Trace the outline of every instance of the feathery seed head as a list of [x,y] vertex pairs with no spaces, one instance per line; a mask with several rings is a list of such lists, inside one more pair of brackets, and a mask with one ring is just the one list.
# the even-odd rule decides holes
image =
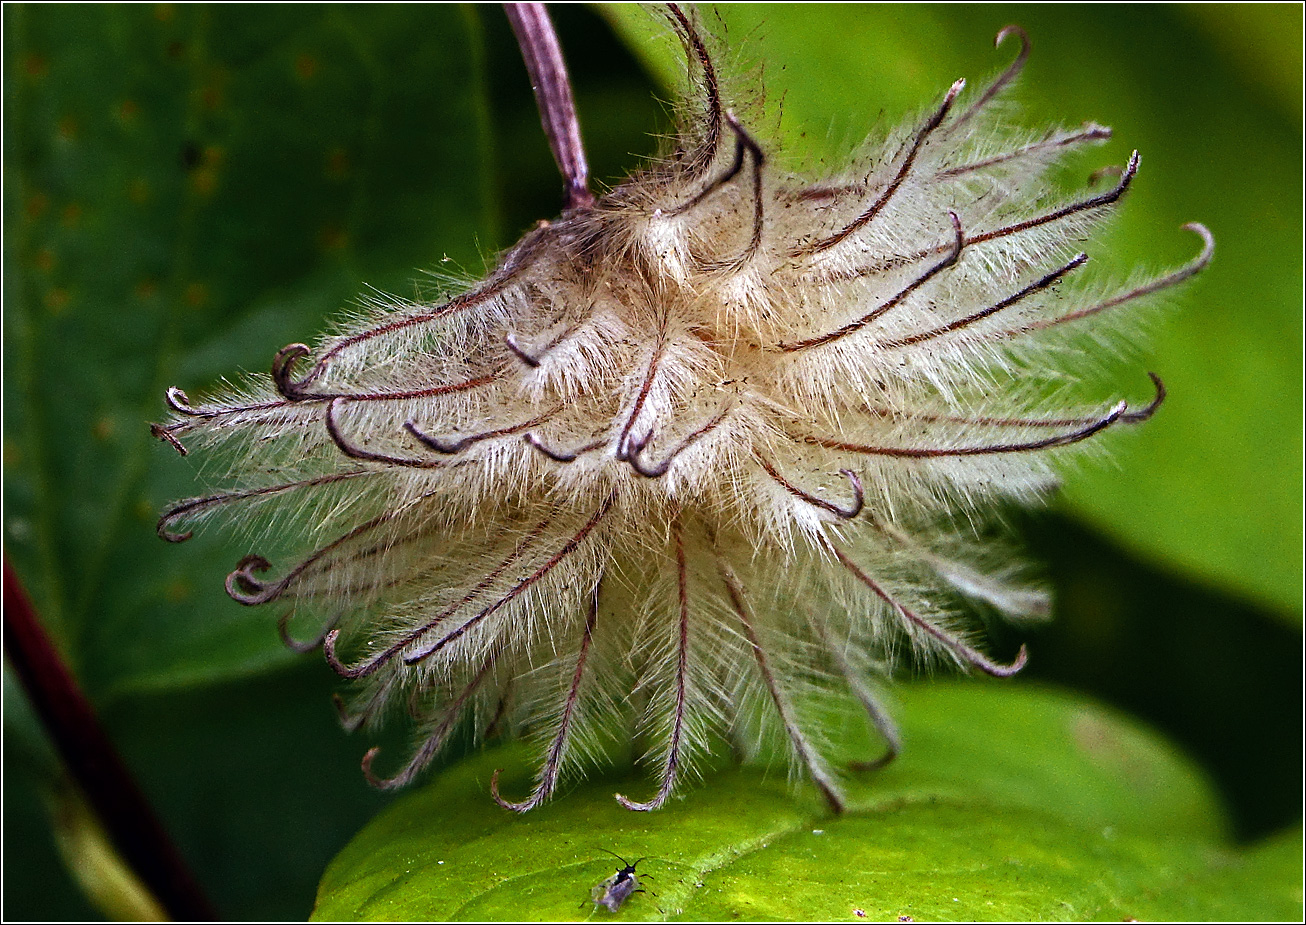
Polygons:
[[[183,440],[235,456],[229,489],[173,505],[159,522],[165,540],[216,514],[250,519],[303,546],[278,550],[279,569],[257,554],[244,558],[226,580],[229,595],[244,605],[278,602],[288,643],[324,656],[359,691],[347,727],[376,723],[395,708],[419,716],[419,746],[403,768],[377,786],[399,786],[425,768],[460,722],[484,736],[522,729],[540,738],[544,757],[535,789],[512,810],[532,809],[615,730],[641,730],[660,743],[658,791],[646,803],[618,797],[631,810],[662,806],[711,733],[733,735],[747,754],[767,734],[784,742],[836,810],[842,805],[812,706],[822,695],[851,690],[888,746],[887,761],[898,749],[897,733],[877,703],[869,679],[904,653],[1005,677],[1024,663],[988,659],[975,645],[954,601],[978,600],[1010,616],[1041,616],[1048,610],[1041,590],[1014,581],[949,527],[1008,499],[1029,502],[1052,486],[1054,454],[1118,425],[1143,422],[1165,393],[1153,374],[1154,397],[1078,408],[1057,399],[1062,335],[1191,276],[1211,259],[1212,238],[1200,224],[1201,254],[1189,266],[1095,299],[1078,285],[1094,233],[1136,177],[1137,154],[1105,185],[1059,199],[1042,180],[1055,160],[1110,135],[1098,124],[1016,136],[989,115],[1029,53],[1026,35],[1005,28],[996,39],[1018,41],[1016,61],[985,90],[956,81],[921,118],[844,172],[815,179],[787,176],[773,168],[773,152],[721,97],[720,78],[694,20],[672,5],[669,19],[687,51],[697,99],[672,154],[597,200],[572,183],[572,209],[539,223],[481,283],[439,305],[393,303],[315,348],[292,344],[276,354],[269,377],[193,406],[179,389],[168,393],[173,418],[154,432],[184,453]],[[308,644],[286,634],[287,620],[315,614],[322,632]]]

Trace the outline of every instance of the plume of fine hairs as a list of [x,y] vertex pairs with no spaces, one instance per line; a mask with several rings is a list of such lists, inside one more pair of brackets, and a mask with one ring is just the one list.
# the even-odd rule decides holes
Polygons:
[[[1086,330],[1205,267],[1214,246],[1205,227],[1190,225],[1202,249],[1189,265],[1104,294],[1081,284],[1091,242],[1139,174],[1137,153],[1104,185],[1060,195],[1043,178],[1060,157],[1109,137],[1098,124],[1016,135],[990,114],[1030,52],[1025,33],[1009,26],[996,39],[1018,53],[996,80],[977,92],[957,81],[905,128],[866,147],[842,174],[800,179],[773,169],[774,149],[737,116],[695,16],[671,4],[665,17],[685,50],[691,89],[677,137],[663,160],[598,198],[591,194],[565,70],[543,8],[512,9],[566,185],[566,212],[528,232],[480,283],[440,304],[386,303],[342,334],[277,352],[269,375],[197,405],[170,389],[171,419],[153,430],[184,454],[187,445],[232,459],[229,487],[175,504],[161,516],[159,535],[174,542],[211,517],[255,524],[279,560],[247,555],[227,578],[227,592],[241,604],[280,606],[282,635],[297,649],[317,648],[357,692],[344,725],[377,725],[387,713],[412,713],[419,733],[413,755],[387,778],[364,759],[366,777],[383,789],[413,781],[462,723],[482,737],[523,731],[539,740],[541,767],[533,790],[515,802],[491,787],[500,805],[522,813],[549,799],[564,774],[584,767],[614,734],[652,741],[653,792],[644,801],[617,797],[630,810],[654,810],[669,798],[713,735],[729,735],[746,755],[767,737],[780,740],[836,811],[844,804],[816,713],[824,697],[853,695],[887,746],[874,768],[898,753],[898,734],[877,702],[873,679],[903,657],[1008,677],[1026,662],[998,663],[984,653],[964,613],[967,598],[1015,618],[1045,615],[1046,595],[1013,579],[1017,569],[967,539],[965,526],[1001,501],[1034,502],[1053,486],[1054,458],[1107,430],[1146,421],[1165,397],[1155,374],[1149,396],[1076,407],[1063,397],[1065,333]],[[319,621],[317,637],[300,643],[286,632],[289,619]]]

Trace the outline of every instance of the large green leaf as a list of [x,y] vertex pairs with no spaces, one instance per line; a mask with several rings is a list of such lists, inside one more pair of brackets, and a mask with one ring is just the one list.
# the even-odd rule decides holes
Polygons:
[[[303,916],[325,860],[382,801],[357,774],[358,746],[341,735],[328,698],[330,673],[322,666],[284,678],[290,656],[276,637],[274,612],[242,609],[224,596],[221,578],[248,549],[215,529],[175,547],[155,537],[154,521],[165,502],[204,491],[197,467],[151,438],[146,423],[164,416],[163,389],[178,384],[197,398],[222,377],[265,368],[281,344],[314,338],[332,317],[368,293],[367,284],[412,297],[421,269],[466,266],[475,273],[497,244],[487,80],[479,16],[456,7],[116,6],[5,5],[4,14],[4,544],[46,624],[186,856],[225,914],[255,918]],[[69,879],[58,874],[42,802],[57,791],[61,772],[20,748],[19,698],[6,697],[6,843],[27,848],[5,853],[6,918],[77,918],[87,913]],[[215,681],[270,671],[274,680],[221,687]]]
[[[1300,618],[1302,513],[1301,474],[1301,113],[1283,104],[1280,73],[1300,74],[1302,8],[1229,5],[1205,8],[1197,19],[1175,6],[1021,5],[740,5],[726,5],[710,18],[726,23],[732,47],[745,40],[764,66],[769,98],[782,99],[786,154],[837,163],[845,144],[887,121],[890,126],[937,99],[958,75],[979,81],[1011,60],[1012,48],[993,53],[989,39],[1007,22],[1025,26],[1034,50],[1016,93],[1022,125],[1100,121],[1116,131],[1095,164],[1120,163],[1137,147],[1144,167],[1121,212],[1112,243],[1121,276],[1134,264],[1152,268],[1177,265],[1194,253],[1195,241],[1178,227],[1194,219],[1208,224],[1217,238],[1217,260],[1201,278],[1164,301],[1173,306],[1152,329],[1144,360],[1110,361],[1103,388],[1145,393],[1142,369],[1159,371],[1171,390],[1165,409],[1136,433],[1109,439],[1115,466],[1085,466],[1070,474],[1065,495],[1072,509],[1134,550]],[[678,49],[656,40],[646,13],[615,4],[604,10],[665,84],[677,82],[685,64]],[[1281,37],[1246,54],[1239,36],[1268,33]]]
[[[1140,917],[1217,918],[1236,895],[1246,918],[1294,918],[1301,912],[1283,847],[1244,858],[1219,846],[1224,823],[1202,778],[1164,742],[1106,710],[1063,694],[989,684],[905,687],[900,693],[908,753],[879,776],[851,784],[853,812],[831,818],[807,786],[794,793],[782,770],[749,768],[707,771],[704,783],[655,814],[631,814],[612,800],[613,791],[640,793],[652,785],[636,776],[591,780],[522,818],[492,804],[486,786],[495,767],[507,792],[526,792],[534,769],[532,755],[519,745],[469,759],[389,807],[336,858],[322,881],[315,919],[539,920],[585,918],[593,913],[589,892],[615,870],[604,850],[639,858],[651,893],[634,895],[621,914],[631,919],[856,919],[860,912],[871,919],[1079,919]],[[832,716],[833,736],[852,756],[873,748],[856,715]]]
[[476,21],[456,8],[147,6],[125,7],[10,6],[5,9],[5,460],[6,548],[81,680],[97,695],[222,677],[270,666],[286,658],[264,614],[223,600],[220,578],[247,549],[207,538],[169,549],[154,536],[153,521],[163,502],[202,491],[193,466],[150,437],[145,423],[163,417],[163,389],[180,384],[194,395],[240,369],[265,369],[279,345],[316,336],[326,317],[347,307],[370,285],[411,295],[414,267],[436,266],[446,253],[476,269],[476,233],[494,225],[487,194],[489,138]]

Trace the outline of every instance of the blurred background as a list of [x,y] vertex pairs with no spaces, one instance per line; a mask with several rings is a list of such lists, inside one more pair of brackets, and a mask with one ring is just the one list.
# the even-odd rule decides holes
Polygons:
[[[245,552],[211,529],[179,548],[158,541],[153,524],[164,503],[199,492],[198,465],[150,438],[146,422],[163,418],[163,389],[178,384],[195,397],[236,370],[264,370],[282,344],[311,338],[373,287],[407,297],[435,297],[441,273],[475,274],[538,219],[558,213],[561,190],[514,40],[497,6],[4,6],[4,546],[44,622],[222,915],[231,918],[303,919],[325,864],[387,800],[364,784],[357,763],[371,742],[340,731],[329,696],[340,684],[318,656],[297,657],[279,645],[272,612],[239,608],[222,593],[222,578]],[[1016,683],[1059,684],[1122,708],[1164,733],[1201,764],[1226,800],[1230,837],[1249,843],[1302,820],[1302,7],[1295,5],[1161,6],[735,6],[706,14],[727,37],[726,70],[760,66],[794,168],[839,156],[851,140],[927,107],[960,75],[980,82],[1010,62],[1014,49],[990,45],[999,27],[1018,21],[1034,42],[1012,113],[1027,126],[1095,120],[1114,127],[1114,139],[1085,160],[1085,173],[1141,150],[1144,165],[1116,220],[1105,272],[1178,266],[1198,249],[1181,223],[1202,220],[1218,239],[1213,266],[1148,314],[1148,338],[1102,368],[1103,389],[1138,397],[1149,368],[1164,376],[1171,398],[1148,426],[1109,436],[1111,461],[1079,467],[1051,510],[1009,516],[1058,591],[1056,619],[1044,629],[994,638],[1000,655],[1028,641],[1032,662]],[[91,872],[95,840],[47,741],[6,668],[4,695],[4,912],[8,919],[102,918],[63,862]],[[675,58],[639,10],[567,6],[552,10],[573,75],[594,177],[611,185],[644,161],[668,127]]]

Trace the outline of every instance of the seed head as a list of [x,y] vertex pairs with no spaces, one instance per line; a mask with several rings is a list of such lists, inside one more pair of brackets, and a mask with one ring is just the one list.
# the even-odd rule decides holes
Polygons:
[[[463,722],[481,736],[522,731],[541,742],[542,764],[533,793],[502,806],[525,812],[551,797],[561,776],[615,735],[651,740],[659,785],[646,803],[617,797],[635,811],[661,807],[712,735],[728,735],[746,755],[769,736],[782,742],[836,810],[843,804],[819,721],[823,699],[854,694],[889,747],[878,766],[897,754],[897,733],[877,703],[870,680],[906,656],[1007,677],[1025,663],[998,664],[979,649],[962,605],[970,598],[1014,618],[1046,614],[1047,597],[977,545],[974,524],[999,501],[1036,501],[1054,485],[1054,457],[1106,430],[1147,420],[1165,397],[1155,374],[1151,398],[1067,407],[1063,358],[1074,333],[1196,273],[1211,259],[1212,237],[1197,224],[1203,251],[1189,266],[1104,294],[1080,285],[1091,241],[1138,175],[1138,153],[1109,181],[1076,195],[1049,191],[1043,177],[1061,156],[1110,137],[1100,125],[1017,134],[992,117],[991,105],[1021,70],[1030,44],[1015,26],[997,34],[1021,45],[1014,63],[979,94],[957,80],[919,121],[869,145],[838,174],[811,179],[776,170],[773,150],[723,101],[717,68],[693,19],[673,6],[668,18],[686,49],[695,96],[668,156],[597,199],[573,183],[570,210],[528,232],[483,281],[439,304],[388,302],[315,348],[293,343],[276,354],[270,374],[198,406],[170,389],[171,420],[154,431],[184,453],[183,441],[235,457],[229,489],[174,504],[159,521],[160,536],[176,542],[213,515],[257,522],[280,561],[247,555],[227,578],[227,592],[242,605],[281,604],[283,634],[296,649],[316,648],[359,692],[343,719],[350,729],[406,707],[422,732],[411,760],[388,779],[363,766],[371,782],[386,789],[412,781]],[[318,639],[295,643],[285,629],[301,613],[321,621]]]

